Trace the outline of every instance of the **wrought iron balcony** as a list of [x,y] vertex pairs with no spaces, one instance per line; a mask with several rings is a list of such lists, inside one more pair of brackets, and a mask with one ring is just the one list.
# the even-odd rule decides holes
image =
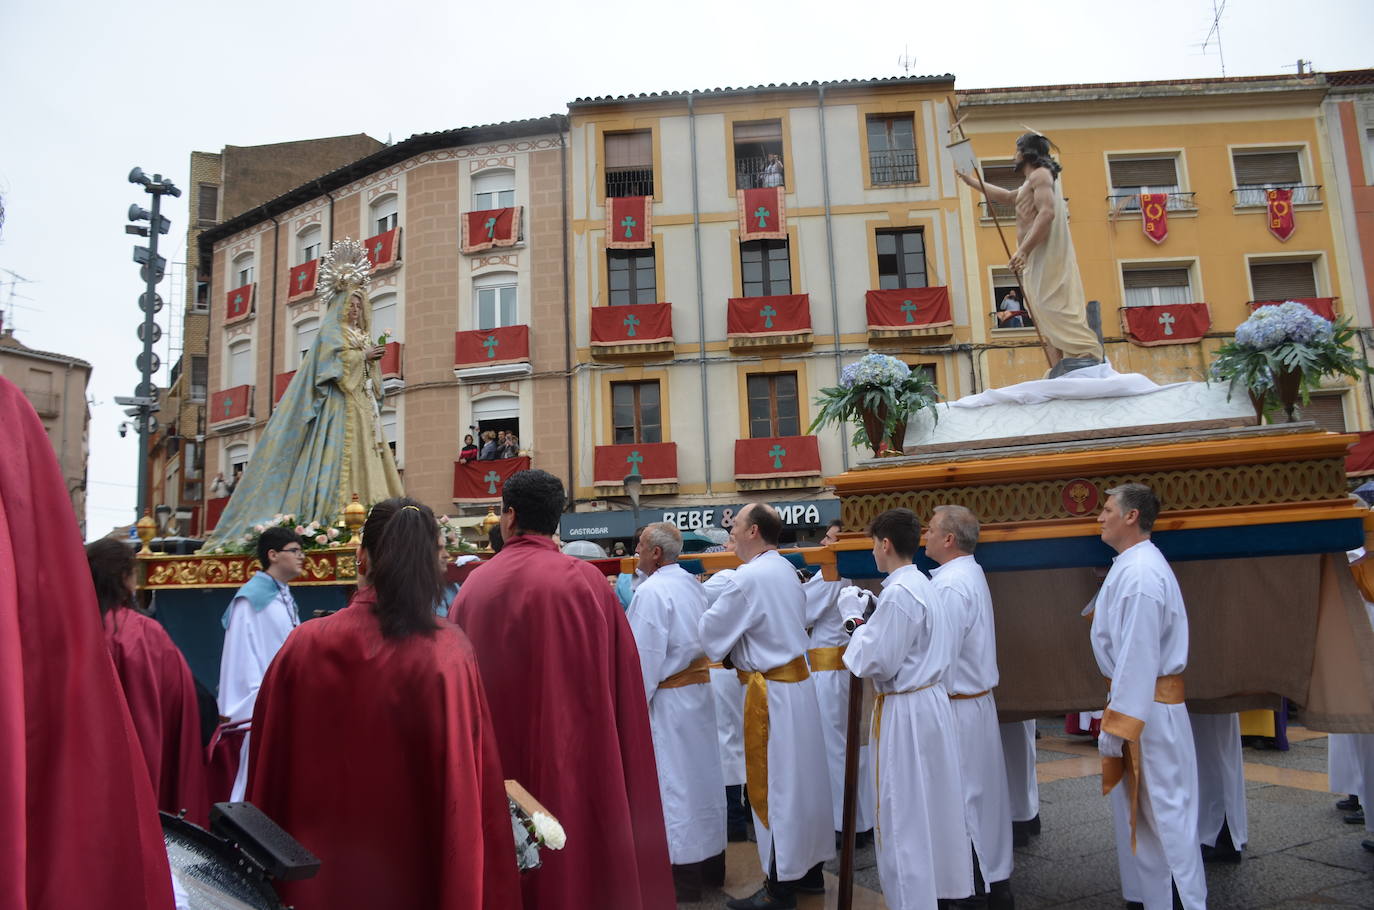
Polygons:
[[918,182],[919,177],[916,151],[912,150],[894,150],[870,153],[869,158],[871,183],[876,186],[881,185],[902,184]]
[[[1106,198],[1111,213],[1129,212],[1134,213],[1140,211],[1140,193],[1109,194]],[[1171,212],[1194,212],[1197,208],[1194,198],[1196,194],[1192,192],[1161,191],[1167,196],[1166,211]]]
[[[744,157],[736,156],[735,161],[735,184],[737,189],[751,189],[764,188],[770,185],[764,172],[768,164],[767,156],[752,156]],[[783,186],[784,171],[775,176],[776,181],[773,186]]]
[[654,176],[652,167],[646,168],[607,168],[605,176],[606,198],[641,196],[654,196]]
[[1321,185],[1274,184],[1265,186],[1240,186],[1232,190],[1235,207],[1267,207],[1267,189],[1288,189],[1292,191],[1292,204],[1321,204]]

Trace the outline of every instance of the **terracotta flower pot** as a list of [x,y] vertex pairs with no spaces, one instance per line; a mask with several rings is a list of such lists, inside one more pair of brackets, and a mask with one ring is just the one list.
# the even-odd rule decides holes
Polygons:
[[1295,409],[1298,403],[1302,376],[1300,370],[1290,369],[1279,373],[1276,377],[1275,389],[1287,415],[1287,420],[1292,423],[1295,419]]
[[902,454],[906,428],[906,420],[897,421],[890,437],[883,437],[883,429],[887,415],[886,407],[881,405],[876,410],[862,412],[863,424],[875,456],[880,457],[886,454],[898,455]]

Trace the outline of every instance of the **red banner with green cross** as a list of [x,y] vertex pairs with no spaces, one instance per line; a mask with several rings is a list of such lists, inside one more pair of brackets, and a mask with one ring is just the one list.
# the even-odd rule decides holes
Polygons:
[[499,209],[473,211],[465,214],[463,221],[462,252],[471,253],[494,248],[509,247],[513,246],[518,242],[521,219],[521,206],[516,206]]
[[671,313],[671,304],[667,303],[595,307],[591,308],[591,345],[596,346],[608,346],[657,343],[672,340],[673,336]]
[[787,239],[784,187],[737,190],[737,199],[740,242],[765,239]]
[[868,326],[870,330],[876,329],[885,330],[908,328],[912,329],[949,326],[953,324],[950,299],[947,286],[919,288],[867,290],[865,300]]
[[810,332],[809,294],[793,294],[729,299],[727,303],[727,336],[739,336],[785,335]]
[[455,335],[455,368],[471,368],[529,361],[529,328],[526,324],[485,330],[461,331]]
[[287,301],[289,303],[309,298],[315,294],[319,259],[317,258],[290,268],[289,276],[289,289]]
[[232,323],[246,318],[252,314],[255,288],[255,284],[249,284],[229,291],[226,296],[226,307],[225,324]]
[[398,264],[400,257],[400,226],[367,239],[365,243],[367,254],[374,271],[390,268]]
[[761,479],[817,475],[822,473],[817,438],[813,436],[789,436],[740,439],[735,442],[735,479]]
[[241,385],[216,392],[212,397],[207,412],[208,424],[214,424],[251,416],[252,385]]
[[458,502],[486,502],[500,500],[504,482],[517,472],[530,469],[530,459],[527,455],[513,458],[475,461],[455,464],[454,474],[453,501]]
[[642,196],[613,197],[606,200],[606,249],[645,249],[653,247],[652,221],[652,197]]
[[622,484],[627,475],[639,474],[646,484],[678,483],[676,442],[611,445],[596,446],[594,457],[594,483],[599,486]]

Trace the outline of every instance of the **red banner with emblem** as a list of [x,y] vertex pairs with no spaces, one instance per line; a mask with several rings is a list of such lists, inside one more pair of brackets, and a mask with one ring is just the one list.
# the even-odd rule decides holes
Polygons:
[[652,198],[646,196],[610,197],[606,203],[606,249],[636,249],[653,248],[652,223]]
[[1333,323],[1337,317],[1334,308],[1334,298],[1329,297],[1319,298],[1295,298],[1285,300],[1255,301],[1250,302],[1249,306],[1252,312],[1260,307],[1275,305],[1290,301],[1302,303],[1315,313]]
[[1200,340],[1209,329],[1211,324],[1209,309],[1207,303],[1191,303],[1178,305],[1132,306],[1122,308],[1123,331],[1130,341],[1140,346],[1152,346],[1189,343]]
[[1168,200],[1168,194],[1162,193],[1145,193],[1139,195],[1139,203],[1142,216],[1142,224],[1145,235],[1156,244],[1161,244],[1166,238],[1168,234],[1167,208]]
[[639,474],[647,484],[677,483],[677,448],[675,443],[664,443],[605,445],[595,447],[594,464],[594,482],[598,485],[619,485],[627,475]]
[[486,460],[455,464],[453,501],[458,502],[483,502],[501,499],[502,484],[514,474],[530,468],[530,459],[527,455],[513,458]]
[[370,238],[366,242],[367,254],[374,270],[382,270],[394,266],[399,263],[400,245],[400,226]]
[[744,439],[737,440],[735,446],[735,475],[737,479],[765,479],[777,477],[811,476],[822,473],[817,438],[813,436],[791,436]]
[[1280,188],[1266,190],[1268,230],[1279,240],[1286,242],[1295,231],[1295,221],[1292,204],[1292,188]]
[[812,331],[809,313],[809,294],[793,294],[729,299],[727,305],[727,335],[732,336],[786,335]]
[[654,343],[673,340],[673,333],[671,315],[671,304],[667,303],[595,307],[591,309],[591,343],[595,346]]
[[273,403],[276,404],[283,396],[296,372],[291,370],[290,372],[280,373],[275,376],[273,386]]
[[460,331],[455,335],[455,367],[467,368],[529,361],[529,328],[526,324],[486,330]]
[[509,247],[515,245],[519,238],[520,206],[491,210],[481,210],[469,212],[464,216],[462,246],[463,252],[471,253],[499,247]]
[[289,284],[288,303],[308,298],[314,295],[316,287],[319,259],[317,258],[291,268],[289,274]]
[[249,284],[230,291],[226,294],[226,311],[225,322],[230,323],[246,318],[253,312],[253,304],[255,288],[255,284]]
[[892,329],[949,326],[953,324],[950,299],[947,286],[904,289],[870,290],[866,291],[866,309],[869,329]]
[[784,193],[783,187],[737,190],[739,237],[740,242],[765,239],[787,239]]
[[250,416],[252,385],[241,385],[216,392],[212,397],[208,411],[208,421],[212,424]]

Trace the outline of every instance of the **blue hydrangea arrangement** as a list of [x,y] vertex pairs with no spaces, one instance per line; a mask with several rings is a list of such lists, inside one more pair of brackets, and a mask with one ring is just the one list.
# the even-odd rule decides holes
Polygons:
[[923,371],[914,370],[896,357],[878,353],[870,353],[842,369],[838,386],[822,388],[816,402],[818,410],[808,432],[833,424],[852,424],[856,427],[850,444],[856,447],[869,446],[877,455],[888,452],[901,453],[905,425],[910,415],[937,402],[940,394]]

